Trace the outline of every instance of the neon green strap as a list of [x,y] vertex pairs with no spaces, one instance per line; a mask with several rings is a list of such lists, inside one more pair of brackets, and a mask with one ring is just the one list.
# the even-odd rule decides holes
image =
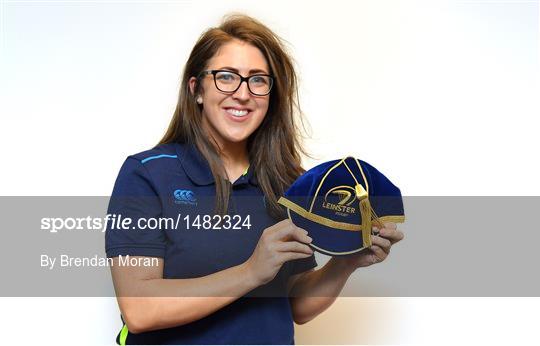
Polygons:
[[126,345],[126,343],[127,337],[129,332],[126,324],[125,323],[120,333],[120,345]]

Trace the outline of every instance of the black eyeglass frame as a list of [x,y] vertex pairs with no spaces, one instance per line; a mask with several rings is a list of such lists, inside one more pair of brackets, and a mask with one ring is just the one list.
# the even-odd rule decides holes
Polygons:
[[[247,83],[248,89],[250,93],[256,96],[264,96],[269,95],[271,91],[274,83],[274,76],[267,74],[256,74],[245,77],[236,72],[228,70],[223,70],[207,70],[203,71],[199,74],[199,78],[208,75],[213,75],[214,84],[219,91],[226,93],[235,93],[240,87],[244,81]],[[237,75],[240,78],[240,82],[235,90],[231,91],[225,91],[220,89],[217,84],[216,75],[220,72],[225,72]],[[264,94],[259,94],[252,91],[250,87],[249,80],[254,77],[261,77],[261,76],[265,77],[269,77],[270,82],[269,91]]]

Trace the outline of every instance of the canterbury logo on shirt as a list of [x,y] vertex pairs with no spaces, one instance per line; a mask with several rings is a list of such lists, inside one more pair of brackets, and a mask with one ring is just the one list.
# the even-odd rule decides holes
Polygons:
[[195,194],[190,190],[178,189],[173,192],[174,200],[175,198],[175,203],[179,204],[183,204],[196,205],[197,203],[197,199],[195,198]]

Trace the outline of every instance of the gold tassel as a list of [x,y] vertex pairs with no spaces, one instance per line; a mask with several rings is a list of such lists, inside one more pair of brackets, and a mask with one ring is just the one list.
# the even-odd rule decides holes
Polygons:
[[367,191],[360,184],[356,184],[355,187],[356,196],[360,203],[361,225],[363,243],[363,247],[368,247],[372,245],[371,234],[372,222],[372,216],[371,212],[372,210]]
[[371,214],[371,207],[370,203],[369,198],[364,198],[360,203],[362,221],[361,226],[362,230],[363,242],[364,242],[363,247],[368,247],[372,245],[371,232],[372,225]]

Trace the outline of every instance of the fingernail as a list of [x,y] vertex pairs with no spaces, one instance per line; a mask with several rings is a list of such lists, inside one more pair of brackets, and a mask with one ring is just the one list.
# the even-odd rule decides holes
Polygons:
[[312,242],[312,238],[308,236],[307,235],[308,242]]

